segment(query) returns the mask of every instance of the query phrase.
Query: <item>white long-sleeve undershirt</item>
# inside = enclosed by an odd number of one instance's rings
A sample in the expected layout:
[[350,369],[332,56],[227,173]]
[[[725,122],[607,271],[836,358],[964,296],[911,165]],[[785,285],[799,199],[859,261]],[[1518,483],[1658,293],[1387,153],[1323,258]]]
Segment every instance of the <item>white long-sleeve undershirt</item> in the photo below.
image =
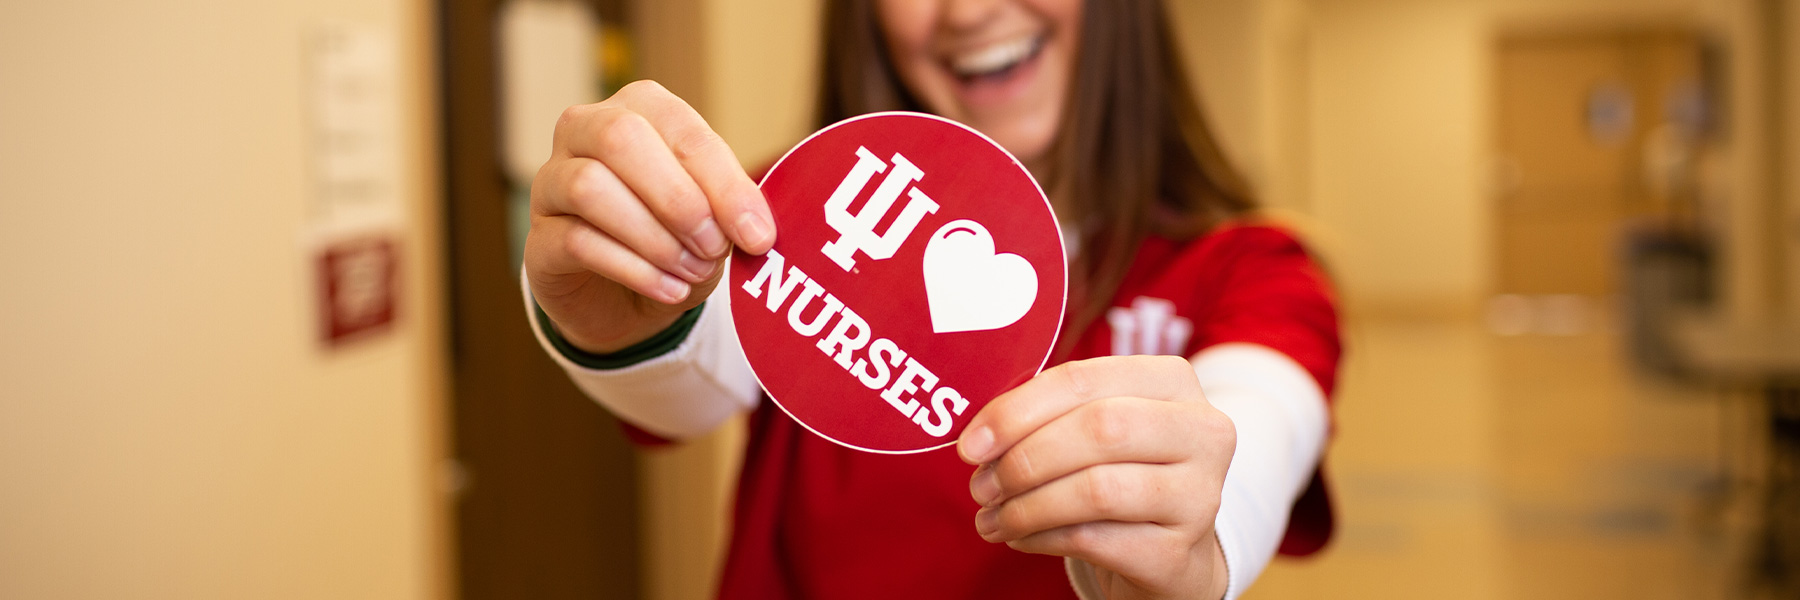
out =
[[[1328,422],[1324,395],[1309,373],[1284,354],[1260,345],[1235,343],[1212,346],[1190,358],[1206,399],[1233,420],[1238,442],[1225,480],[1215,527],[1228,569],[1227,600],[1233,600],[1243,593],[1273,558],[1285,531],[1289,512],[1317,465],[1326,437]],[[763,396],[730,321],[729,295],[721,285],[709,298],[688,337],[667,354],[622,369],[592,369],[574,363],[557,351],[545,336],[530,294],[529,282],[522,279],[527,311],[539,343],[585,393],[626,421],[667,439],[679,440],[705,434],[733,415],[753,409]],[[1071,558],[1065,562],[1074,588],[1084,600],[1102,599],[1091,565]]]

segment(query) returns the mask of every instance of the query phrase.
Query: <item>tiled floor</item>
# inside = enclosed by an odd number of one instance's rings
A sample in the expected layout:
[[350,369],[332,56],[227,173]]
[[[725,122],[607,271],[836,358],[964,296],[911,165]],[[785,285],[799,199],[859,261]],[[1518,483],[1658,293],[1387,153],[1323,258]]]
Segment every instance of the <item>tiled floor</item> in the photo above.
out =
[[1337,397],[1337,434],[1327,461],[1339,509],[1339,536],[1321,557],[1276,562],[1246,597],[1255,600],[1303,598],[1672,599],[1733,598],[1756,495],[1746,476],[1757,471],[1759,439],[1753,395],[1675,383],[1633,371],[1615,332],[1597,331],[1571,336],[1496,336],[1478,322],[1415,322],[1384,320],[1353,322],[1344,378]]

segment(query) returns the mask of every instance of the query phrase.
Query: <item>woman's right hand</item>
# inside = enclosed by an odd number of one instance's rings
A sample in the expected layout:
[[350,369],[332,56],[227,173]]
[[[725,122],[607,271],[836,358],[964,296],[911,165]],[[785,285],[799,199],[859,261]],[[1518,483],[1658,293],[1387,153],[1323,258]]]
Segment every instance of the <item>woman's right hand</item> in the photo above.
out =
[[717,284],[733,245],[759,256],[771,247],[776,237],[766,200],[727,145],[689,105],[653,81],[637,81],[602,102],[567,108],[556,124],[552,157],[538,171],[531,187],[531,223],[523,261],[533,296],[564,338],[582,350],[604,354],[626,348],[668,327],[685,311],[701,303]]

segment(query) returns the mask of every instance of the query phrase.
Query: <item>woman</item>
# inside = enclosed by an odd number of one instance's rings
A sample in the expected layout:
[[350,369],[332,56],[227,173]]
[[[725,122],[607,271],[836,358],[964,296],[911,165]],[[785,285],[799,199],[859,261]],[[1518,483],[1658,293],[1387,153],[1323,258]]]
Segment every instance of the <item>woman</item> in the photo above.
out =
[[689,106],[652,82],[635,83],[602,103],[570,108],[557,123],[554,155],[536,176],[524,278],[535,330],[580,386],[631,425],[669,441],[705,433],[736,412],[751,411],[749,440],[721,597],[1221,598],[1241,594],[1287,537],[1287,550],[1315,550],[1331,527],[1315,488],[1289,528],[1289,510],[1316,475],[1339,350],[1335,312],[1324,278],[1297,242],[1279,230],[1243,222],[1253,201],[1206,128],[1178,65],[1159,1],[1149,0],[834,0],[826,8],[819,125],[875,110],[924,110],[968,124],[1005,146],[1045,185],[1061,221],[1072,229],[1070,310],[1054,367],[984,406],[963,432],[956,451],[894,456],[858,454],[811,435],[763,400],[736,344],[722,294],[711,297],[732,247],[761,255],[776,238],[766,202],[733,153]]

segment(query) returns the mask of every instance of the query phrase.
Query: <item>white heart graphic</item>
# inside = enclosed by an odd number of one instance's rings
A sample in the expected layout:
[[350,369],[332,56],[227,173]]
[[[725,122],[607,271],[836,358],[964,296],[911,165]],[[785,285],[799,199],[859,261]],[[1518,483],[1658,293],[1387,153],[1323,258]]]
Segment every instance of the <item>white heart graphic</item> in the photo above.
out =
[[942,333],[992,330],[1009,326],[1024,316],[1035,302],[1038,285],[1037,275],[1031,263],[1017,254],[996,254],[994,242],[986,228],[974,221],[964,219],[946,223],[932,235],[924,251],[922,270],[934,332]]

